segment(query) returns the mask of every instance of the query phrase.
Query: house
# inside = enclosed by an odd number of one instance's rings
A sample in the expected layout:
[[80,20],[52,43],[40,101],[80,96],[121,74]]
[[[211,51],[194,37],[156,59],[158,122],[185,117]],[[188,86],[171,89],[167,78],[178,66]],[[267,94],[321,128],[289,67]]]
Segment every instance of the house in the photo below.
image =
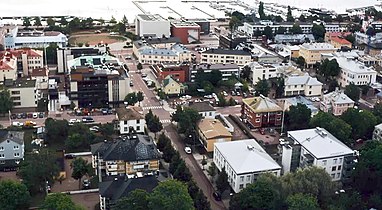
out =
[[179,95],[184,93],[185,89],[185,86],[181,83],[173,79],[171,75],[168,75],[162,82],[162,87],[163,92],[167,95],[174,96],[174,95],[179,96]]
[[116,112],[117,130],[118,128],[120,134],[140,133],[144,133],[144,129],[146,121],[144,116],[141,107],[131,106],[127,106],[129,107],[124,107],[116,108]]
[[203,118],[215,119],[216,115],[216,110],[212,107],[210,103],[206,101],[202,102],[194,102],[189,104],[189,108],[196,110]]
[[281,172],[281,168],[261,146],[253,139],[248,139],[246,140],[240,140],[229,142],[223,142],[215,143],[214,148],[213,160],[219,171],[225,170],[228,176],[228,181],[234,192],[237,193],[251,184],[255,182],[258,176],[263,173],[272,173],[276,175],[276,176],[280,176]]
[[136,16],[135,23],[135,34],[136,34],[141,37],[152,37],[152,38],[165,36],[168,37],[170,36],[170,21],[164,18],[157,14],[139,14]]
[[239,66],[243,66],[250,62],[251,62],[252,58],[251,57],[251,53],[247,51],[241,50],[220,49],[210,49],[201,53],[201,63],[210,64],[235,64]]
[[275,78],[279,76],[279,72],[277,70],[277,65],[267,64],[262,64],[258,62],[252,62],[247,65],[250,69],[250,75],[249,77],[252,82],[253,85],[256,85],[259,80],[265,79],[267,80],[271,78]]
[[138,172],[154,172],[159,170],[159,163],[160,155],[153,141],[149,136],[137,134],[118,138],[111,141],[104,140],[106,141],[91,145],[92,161],[92,166],[95,170],[95,173],[100,176],[109,176],[120,175],[118,176],[134,174]]
[[239,76],[239,71],[240,69],[238,65],[236,64],[194,64],[190,67],[189,72],[190,70],[190,81],[193,82],[195,81],[196,74],[199,72],[209,73],[213,71],[214,70],[218,70],[222,75],[222,80],[227,80],[231,77],[235,77],[238,78]]
[[232,139],[232,135],[219,120],[206,118],[200,121],[197,126],[199,135],[200,141],[208,153],[209,152],[213,152],[214,148],[214,144],[217,142],[224,142],[231,141]]
[[249,123],[251,125],[255,128],[265,127],[272,126],[281,126],[282,122],[282,114],[283,110],[277,103],[273,101],[269,98],[262,95],[258,96],[260,97],[256,97],[243,99],[242,112],[242,116],[245,122]]
[[290,76],[285,79],[285,86],[284,95],[287,96],[299,95],[312,96],[317,96],[321,95],[322,91],[322,88],[323,84],[317,80],[317,78],[310,77],[308,73],[304,74],[306,75],[300,76]]
[[312,166],[322,167],[331,177],[333,181],[348,180],[354,165],[355,151],[352,150],[323,128],[317,127],[318,128],[292,131],[288,131],[288,135],[286,139],[281,139],[282,153],[282,158],[283,174],[288,173],[297,169]]
[[382,123],[377,125],[376,124],[374,131],[373,130],[373,135],[372,140],[380,141],[381,143],[382,139]]
[[158,185],[158,180],[153,176],[142,176],[144,177],[133,178],[115,177],[111,177],[110,179],[103,181],[99,183],[99,187],[100,209],[103,210],[107,210],[111,208],[120,198],[127,197],[129,194],[131,192],[138,189],[143,190],[149,193]]
[[316,64],[317,62],[321,62],[321,54],[328,53],[333,53],[337,51],[337,48],[336,48],[332,45],[328,43],[305,43],[301,45],[300,44],[300,48],[299,55],[305,59],[305,62],[307,66],[311,66]]
[[324,95],[322,100],[320,104],[320,110],[326,112],[332,113],[333,115],[338,116],[342,115],[347,109],[355,107],[354,106],[354,101],[347,96],[343,91],[339,90],[334,91]]
[[189,65],[185,63],[181,63],[183,64],[155,64],[150,66],[151,69],[159,81],[163,80],[165,78],[169,75],[171,75],[173,79],[175,79],[180,82],[182,83],[190,81],[189,80]]
[[330,45],[331,44],[336,48],[341,49],[339,48],[343,48],[345,47],[351,49],[352,47],[352,43],[347,40],[344,38],[336,37],[332,37],[330,41]]
[[283,52],[285,52],[285,54],[291,58],[297,58],[301,55],[299,55],[300,47],[296,45],[286,45],[285,47],[284,45]]
[[24,132],[23,132],[0,130],[0,170],[3,171],[10,170],[14,170],[18,168],[19,164],[24,158]]
[[18,75],[18,69],[17,62],[17,58],[8,52],[7,51],[4,55],[0,55],[0,82],[4,82],[6,80],[16,80]]
[[331,39],[334,37],[345,38],[349,35],[353,35],[352,34],[351,32],[326,32],[325,34],[324,41],[330,43]]
[[[33,69],[40,69],[44,67],[44,61],[43,52],[42,50],[38,50],[26,48],[22,49],[12,50],[5,51],[13,55],[13,56],[17,58],[18,71],[20,71],[21,75],[25,77],[29,76],[29,75]],[[0,54],[2,53],[1,51]]]
[[293,106],[297,106],[298,104],[302,104],[306,106],[307,106],[308,109],[310,109],[312,117],[318,113],[319,111],[319,109],[313,105],[312,101],[308,100],[306,97],[302,96],[298,96],[294,97],[285,99],[284,104],[284,109],[287,111],[289,111],[290,107]]

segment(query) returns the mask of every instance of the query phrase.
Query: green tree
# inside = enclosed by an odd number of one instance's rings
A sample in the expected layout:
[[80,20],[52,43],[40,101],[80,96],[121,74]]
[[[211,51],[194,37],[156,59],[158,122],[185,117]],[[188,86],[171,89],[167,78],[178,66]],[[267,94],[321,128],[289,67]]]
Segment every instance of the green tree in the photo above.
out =
[[325,33],[326,32],[325,27],[321,24],[313,24],[312,29],[312,33],[316,40],[321,41],[325,40],[324,39]]
[[127,15],[124,15],[121,22],[126,25],[128,24],[128,20],[126,16]]
[[250,67],[246,65],[247,66],[244,66],[242,71],[241,74],[241,78],[246,80],[250,80],[249,76],[250,78],[251,69]]
[[53,20],[50,16],[49,19],[48,17],[46,21],[48,26],[51,27],[55,26],[55,20]]
[[143,92],[139,91],[138,90],[136,97],[137,95],[137,100],[139,103],[139,107],[140,105],[140,101],[141,103],[144,99],[144,97]]
[[28,209],[31,198],[27,188],[24,184],[16,182],[17,181],[7,180],[3,180],[1,181],[0,182],[0,197],[1,209],[12,210],[24,209]]
[[219,192],[222,193],[227,189],[229,188],[228,177],[228,176],[225,171],[224,169],[224,167],[220,173],[219,173],[217,178],[216,181],[216,187]]
[[311,118],[311,110],[304,104],[299,103],[295,106],[291,106],[289,110],[289,111],[286,112],[286,122],[288,130],[296,130],[309,128],[309,124],[306,122],[309,122]]
[[120,34],[122,35],[126,33],[126,25],[124,23],[120,22],[116,24],[115,23],[114,30],[116,31]]
[[4,115],[9,113],[9,111],[11,111],[13,107],[13,102],[11,98],[10,93],[8,90],[2,90],[0,93],[0,112],[4,117]]
[[47,112],[48,110],[48,104],[49,102],[47,98],[41,98],[43,99],[39,99],[37,103],[37,111],[40,112]]
[[135,105],[138,101],[137,95],[136,92],[132,92],[132,93],[127,94],[125,97],[124,101],[127,102],[128,105]]
[[330,210],[354,210],[367,209],[364,202],[363,202],[362,198],[358,192],[347,192],[345,193],[339,193],[335,199],[335,203],[334,201],[332,205],[328,206]]
[[285,87],[285,83],[284,78],[280,77],[278,77],[274,83],[274,85],[276,89],[276,97],[278,97],[278,98],[283,96],[284,94]]
[[219,107],[223,107],[227,106],[227,102],[223,94],[220,93],[218,94],[217,95],[219,101],[218,104]]
[[137,68],[139,71],[143,69],[143,67],[141,63],[138,63],[137,66]]
[[172,174],[174,174],[178,168],[178,166],[181,162],[181,161],[185,162],[181,159],[179,152],[177,151],[175,151],[174,154],[171,159],[169,167],[169,172]]
[[204,168],[207,163],[207,161],[204,155],[203,154],[203,158],[201,162],[202,166],[202,170],[204,170]]
[[377,103],[374,107],[373,112],[374,115],[377,119],[377,123],[379,123],[377,124],[382,123],[382,105],[381,103]]
[[214,162],[212,162],[208,168],[207,172],[209,176],[211,176],[213,178],[215,177],[217,168]]
[[155,139],[156,137],[157,132],[161,131],[163,128],[163,126],[158,116],[154,115],[153,119],[151,121],[148,125],[148,129],[155,134]]
[[104,138],[112,140],[111,139],[112,134],[113,136],[114,130],[114,125],[111,123],[107,123],[105,124],[101,124],[99,127],[99,131],[103,136]]
[[183,182],[187,182],[191,180],[192,176],[188,168],[187,168],[185,163],[184,160],[180,159],[179,163],[176,170],[175,171],[173,175],[174,179],[176,179]]
[[50,143],[56,143],[60,144],[64,143],[68,136],[69,128],[68,122],[65,120],[58,120],[50,118],[47,118],[45,121],[45,125],[47,142]]
[[112,16],[109,22],[109,23],[114,24],[118,23],[117,22],[114,16]]
[[232,16],[230,19],[229,24],[230,29],[234,31],[231,32],[235,31],[235,28],[241,24],[241,22],[236,16]]
[[268,38],[266,39],[272,40],[274,36],[273,35],[273,31],[271,27],[270,26],[266,26],[264,29],[263,34],[264,35]]
[[68,25],[68,22],[65,17],[61,17],[60,21],[59,22],[61,26],[65,26]]
[[288,210],[308,210],[306,209],[313,210],[318,210],[320,209],[316,198],[308,194],[297,193],[297,194],[292,195],[287,198],[286,202],[288,206]]
[[303,32],[299,24],[298,23],[294,23],[292,27],[289,32],[292,34],[302,34]]
[[366,110],[361,110],[350,108],[341,115],[341,119],[345,121],[347,123],[352,127],[352,135],[353,139],[363,138],[367,139],[371,139],[373,130],[374,130],[374,127],[377,123],[377,118],[370,111]]
[[296,64],[301,68],[303,68],[305,66],[306,62],[305,63],[305,58],[301,56],[299,56],[296,61]]
[[178,209],[186,210],[190,210],[194,209],[193,207],[193,203],[192,199],[188,193],[187,188],[185,184],[179,181],[173,180],[167,180],[169,181],[160,182],[159,184],[153,191],[149,197],[149,209],[156,210],[180,210]]
[[195,110],[190,108],[184,107],[182,110],[182,107],[177,107],[177,111],[174,113],[172,117],[172,121],[178,122],[178,131],[181,133],[186,133],[186,131],[196,131],[196,127],[198,122],[202,119],[201,115]]
[[299,18],[298,18],[300,22],[306,22],[306,18],[302,13]]
[[24,17],[23,20],[23,24],[22,25],[26,27],[27,27],[31,26],[30,19],[29,17]]
[[320,64],[319,69],[320,74],[327,78],[328,79],[334,79],[339,75],[341,68],[340,68],[338,63],[336,59],[333,59],[331,60],[326,59]]
[[259,80],[255,86],[256,94],[256,95],[260,95],[260,94],[266,97],[268,96],[270,89],[268,82],[266,79],[263,79]]
[[150,195],[145,190],[139,189],[137,189],[129,193],[127,197],[120,198],[112,208],[112,210],[146,210],[148,209],[149,197]]
[[287,31],[285,27],[280,26],[277,30],[276,33],[277,34],[285,34]]
[[355,43],[355,36],[351,34],[350,34],[346,36],[345,39],[353,44]]
[[288,6],[287,11],[287,22],[294,22],[295,21],[292,15],[292,11],[290,6]]
[[67,209],[76,210],[84,210],[84,208],[75,204],[67,194],[61,193],[52,193],[47,196],[44,201],[42,207],[43,210],[69,210]]
[[165,162],[169,163],[173,157],[175,153],[175,151],[172,146],[171,141],[167,141],[169,142],[167,143],[163,150],[163,154],[162,156]]
[[29,191],[32,195],[44,191],[46,186],[46,182],[53,183],[53,177],[58,176],[59,169],[55,161],[54,157],[46,151],[38,154],[26,154],[24,162],[22,160],[18,173],[22,179],[22,183],[26,185]]
[[264,4],[265,3],[261,2],[260,1],[259,6],[258,12],[261,20],[265,20],[266,18],[266,16],[264,10]]
[[41,26],[42,25],[41,22],[40,16],[39,18],[38,16],[34,18],[35,23],[34,21],[34,26]]
[[50,43],[48,47],[46,47],[46,51],[45,49],[47,61],[45,61],[49,64],[57,64],[57,49],[58,47],[56,43]]
[[344,93],[350,98],[354,101],[357,102],[359,100],[360,96],[360,89],[353,83],[351,83],[345,87],[345,89]]
[[80,157],[75,159],[71,162],[72,174],[71,176],[75,179],[79,181],[79,187],[81,190],[81,181],[82,177],[86,175],[90,175],[92,172],[92,167],[90,163],[88,163],[88,161]]
[[76,17],[72,19],[68,24],[69,31],[72,32],[77,30],[80,29],[81,24],[81,20],[77,17]]
[[162,132],[159,136],[157,144],[157,149],[162,152],[163,152],[163,150],[168,143],[171,143],[169,138]]

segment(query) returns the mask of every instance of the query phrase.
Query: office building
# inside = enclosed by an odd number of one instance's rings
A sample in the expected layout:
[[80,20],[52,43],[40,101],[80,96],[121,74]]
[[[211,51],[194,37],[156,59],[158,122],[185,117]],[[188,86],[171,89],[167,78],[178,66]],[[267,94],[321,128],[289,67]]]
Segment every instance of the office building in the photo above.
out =
[[219,49],[210,49],[201,53],[201,63],[208,64],[235,64],[239,66],[243,66],[250,62],[251,62],[252,58],[251,57],[251,53],[246,51],[240,50]]
[[160,37],[169,37],[170,35],[170,21],[165,19],[159,15],[157,14],[152,15],[150,14],[139,14],[136,16],[135,23],[135,34],[142,37],[153,37],[151,38]]
[[200,38],[200,31],[201,29],[199,25],[193,22],[181,21],[172,21],[171,24],[171,36],[180,38],[182,44],[186,44],[195,43],[199,42]]
[[211,71],[216,70],[220,71],[222,75],[222,80],[227,80],[231,77],[235,77],[238,78],[239,76],[239,66],[236,64],[195,64],[191,66],[190,67],[190,81],[193,82],[195,81],[196,76],[198,72],[210,73]]
[[305,62],[307,66],[310,66],[315,65],[318,61],[318,63],[321,62],[321,54],[324,54],[333,53],[337,51],[337,47],[336,49],[333,45],[326,43],[305,43],[301,45],[300,44],[300,48],[299,55],[305,59]]

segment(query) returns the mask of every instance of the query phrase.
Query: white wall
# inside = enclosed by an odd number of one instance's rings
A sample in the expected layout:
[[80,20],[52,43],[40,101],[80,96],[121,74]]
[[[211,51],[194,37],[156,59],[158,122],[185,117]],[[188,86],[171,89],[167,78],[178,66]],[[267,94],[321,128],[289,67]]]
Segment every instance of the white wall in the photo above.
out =
[[142,133],[144,132],[144,128],[146,121],[145,123],[145,119],[140,119],[138,124],[137,120],[122,121],[119,121],[119,128],[120,134],[128,134],[129,132],[129,127],[133,127],[137,133]]

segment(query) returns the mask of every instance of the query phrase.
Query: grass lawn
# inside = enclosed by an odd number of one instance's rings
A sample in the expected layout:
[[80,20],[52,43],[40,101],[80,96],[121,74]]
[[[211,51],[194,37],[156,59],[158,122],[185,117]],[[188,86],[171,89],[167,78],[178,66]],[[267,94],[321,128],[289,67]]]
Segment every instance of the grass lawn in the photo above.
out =
[[69,38],[69,42],[71,45],[75,45],[79,43],[83,43],[84,44],[88,43],[90,45],[95,45],[102,42],[102,43],[106,43],[109,44],[122,41],[126,41],[127,40],[125,37],[121,36],[112,36],[108,34],[88,34],[90,35],[82,34],[84,35],[73,36]]

